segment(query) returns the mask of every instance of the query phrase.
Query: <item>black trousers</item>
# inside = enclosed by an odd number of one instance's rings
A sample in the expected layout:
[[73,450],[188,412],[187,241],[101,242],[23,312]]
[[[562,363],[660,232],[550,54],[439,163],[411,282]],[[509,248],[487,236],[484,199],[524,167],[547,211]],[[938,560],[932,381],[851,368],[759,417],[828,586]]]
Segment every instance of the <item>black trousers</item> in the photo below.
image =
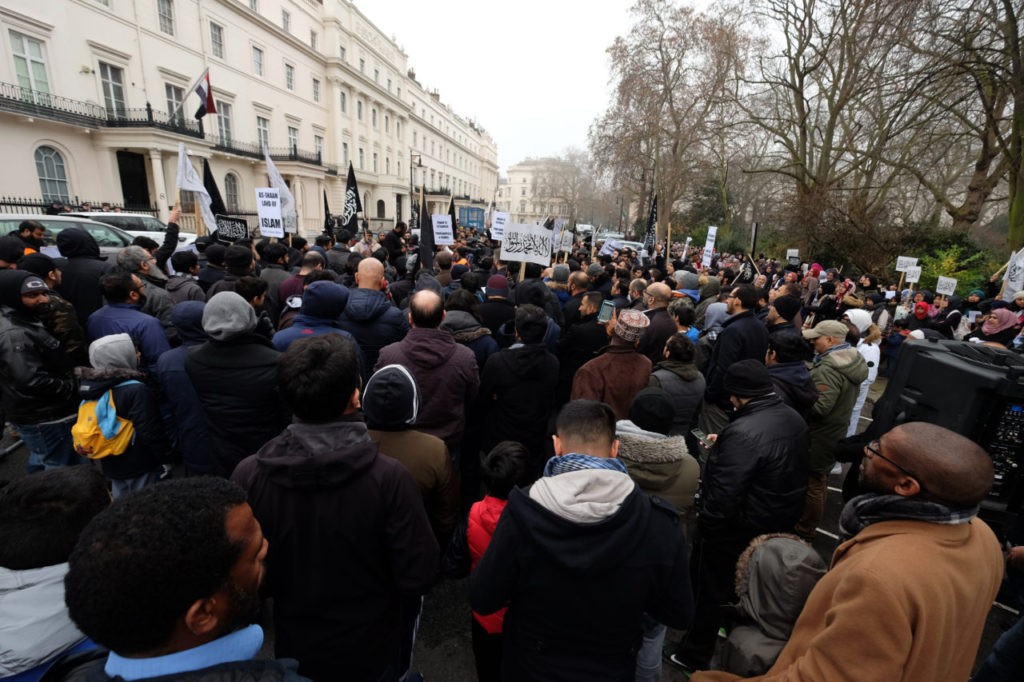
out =
[[501,662],[503,643],[503,637],[502,633],[490,634],[471,615],[472,627],[472,643],[478,682],[501,682]]

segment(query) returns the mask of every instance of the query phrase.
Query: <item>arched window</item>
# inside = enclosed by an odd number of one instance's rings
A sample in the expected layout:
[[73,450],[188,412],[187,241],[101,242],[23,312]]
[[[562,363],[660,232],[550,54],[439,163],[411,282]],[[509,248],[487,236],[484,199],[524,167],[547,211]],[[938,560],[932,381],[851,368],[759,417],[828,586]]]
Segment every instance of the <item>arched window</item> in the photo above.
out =
[[376,205],[377,211],[377,218],[381,219],[385,218],[385,201],[381,200],[378,200]]
[[230,172],[225,175],[224,181],[225,193],[224,199],[227,210],[234,213],[239,211],[239,181],[237,176]]
[[35,152],[35,160],[43,201],[48,202],[58,200],[62,202],[69,202],[70,195],[64,160],[59,151],[49,146],[39,146]]

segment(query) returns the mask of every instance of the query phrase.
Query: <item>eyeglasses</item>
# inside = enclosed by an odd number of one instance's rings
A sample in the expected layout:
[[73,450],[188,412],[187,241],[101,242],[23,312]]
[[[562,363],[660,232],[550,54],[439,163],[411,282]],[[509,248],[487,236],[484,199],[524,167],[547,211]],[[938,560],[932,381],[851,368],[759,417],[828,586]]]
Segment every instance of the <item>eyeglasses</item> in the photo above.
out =
[[880,447],[880,440],[877,439],[864,446],[866,451],[873,457],[878,457],[882,459],[917,481],[923,492],[924,486],[919,477],[890,458],[882,454]]

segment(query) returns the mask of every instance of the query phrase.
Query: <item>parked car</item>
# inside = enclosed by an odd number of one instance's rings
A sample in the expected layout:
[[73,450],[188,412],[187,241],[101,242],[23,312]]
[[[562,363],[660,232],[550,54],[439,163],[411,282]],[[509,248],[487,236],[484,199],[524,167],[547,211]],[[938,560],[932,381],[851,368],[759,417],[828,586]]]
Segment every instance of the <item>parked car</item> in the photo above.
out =
[[25,220],[35,220],[45,227],[45,246],[42,252],[55,257],[61,257],[56,247],[56,237],[62,230],[75,228],[84,230],[94,237],[100,248],[101,255],[105,260],[109,260],[125,247],[130,245],[134,236],[114,226],[80,217],[65,214],[53,216],[37,214],[0,214],[0,233],[5,235],[18,230],[19,224]]
[[[163,243],[167,228],[165,224],[148,214],[119,212],[74,212],[66,215],[86,217],[92,220],[114,226],[133,235],[141,235],[151,238],[159,244]],[[195,233],[179,232],[179,246],[192,244],[196,238]]]

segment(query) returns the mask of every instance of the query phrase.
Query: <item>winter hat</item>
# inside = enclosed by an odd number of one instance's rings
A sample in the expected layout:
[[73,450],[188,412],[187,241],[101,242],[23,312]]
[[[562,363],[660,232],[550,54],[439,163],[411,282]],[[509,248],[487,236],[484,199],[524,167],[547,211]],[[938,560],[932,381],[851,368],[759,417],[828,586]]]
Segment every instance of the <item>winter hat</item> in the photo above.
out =
[[758,397],[773,392],[774,388],[767,369],[761,361],[751,359],[734,362],[726,371],[724,379],[724,387],[728,394],[742,398]]
[[301,314],[319,318],[334,319],[340,317],[345,308],[349,295],[349,291],[346,287],[331,281],[322,280],[314,282],[305,289],[302,296]]
[[667,435],[672,428],[675,412],[670,395],[663,388],[651,387],[640,391],[635,397],[629,411],[629,418],[635,425],[644,430]]
[[[700,276],[695,272],[688,272],[684,270],[681,271],[677,270],[674,275],[679,283],[679,288],[684,290],[689,289],[693,289],[700,290]],[[682,276],[679,277],[680,272],[682,272]]]
[[985,298],[985,292],[980,289],[974,289],[969,292],[968,296],[976,296],[980,299]]
[[504,275],[496,274],[488,278],[486,285],[486,294],[489,296],[507,296],[509,292],[508,280]]
[[465,273],[469,272],[469,268],[465,265],[456,265],[451,268],[451,277],[453,281],[459,280]]
[[224,341],[253,331],[258,323],[255,312],[251,305],[237,293],[228,291],[216,293],[207,303],[203,313],[202,322],[204,331],[214,340]]
[[17,269],[29,272],[40,278],[45,279],[49,273],[59,268],[52,258],[42,253],[33,253],[23,256],[17,263]]
[[796,297],[788,295],[783,295],[777,297],[772,304],[779,316],[788,321],[792,321],[801,309],[801,302]]
[[850,309],[845,311],[844,315],[857,329],[862,336],[872,324],[871,314],[863,309]]
[[811,340],[819,337],[826,336],[836,339],[843,343],[850,329],[842,322],[835,320],[826,320],[818,323],[813,329],[807,329],[803,330],[803,335],[805,339]]
[[909,332],[908,337],[909,339],[922,340],[925,338],[924,332],[920,329],[916,329],[918,330],[913,330]]
[[370,377],[362,393],[361,402],[368,428],[389,431],[401,430],[415,423],[418,415],[419,399],[418,388],[415,380],[406,368],[396,363],[381,368]]
[[631,342],[636,342],[650,323],[650,319],[641,311],[629,309],[624,309],[619,312],[618,319],[614,328],[614,334],[624,341]]
[[218,266],[223,266],[225,262],[226,247],[221,244],[215,244],[217,243],[209,245],[203,254],[206,256],[208,263]]
[[569,267],[564,264],[558,264],[554,266],[551,279],[555,282],[564,284],[568,282],[569,272]]
[[605,269],[601,264],[597,263],[593,263],[588,266],[586,273],[589,277],[593,278],[601,276],[605,273]]
[[252,250],[244,246],[234,245],[228,247],[225,253],[224,260],[225,265],[230,268],[241,269],[248,269],[253,261]]
[[19,296],[39,291],[44,290],[49,292],[49,288],[46,284],[40,277],[31,274],[22,281],[19,292]]
[[138,360],[134,343],[128,333],[120,333],[105,336],[95,340],[90,344],[88,352],[90,365],[96,369],[118,368],[136,370],[138,366]]
[[171,321],[185,345],[193,345],[207,341],[208,337],[203,329],[202,322],[203,313],[206,305],[203,301],[186,300],[176,304],[173,308],[171,314]]
[[1018,291],[1014,293],[1010,299],[1011,301],[1020,298],[1024,298],[1024,290],[1020,291]]
[[25,309],[21,300],[21,292],[23,284],[27,279],[35,276],[28,272],[19,270],[0,270],[0,305],[5,305],[20,311],[24,311]]
[[13,264],[17,263],[24,254],[25,244],[18,237],[12,236],[4,236],[0,238],[0,260]]

